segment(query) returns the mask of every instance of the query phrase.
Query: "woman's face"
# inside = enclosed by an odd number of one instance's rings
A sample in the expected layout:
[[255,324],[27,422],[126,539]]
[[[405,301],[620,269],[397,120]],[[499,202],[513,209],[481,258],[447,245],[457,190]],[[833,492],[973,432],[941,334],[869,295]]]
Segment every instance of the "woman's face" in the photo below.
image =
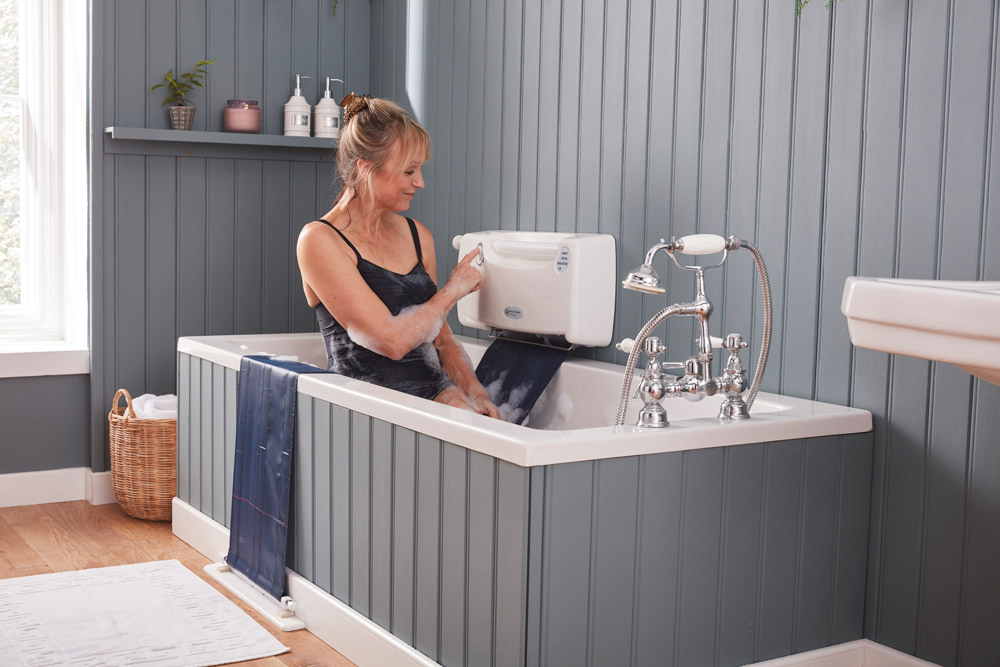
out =
[[401,142],[397,141],[386,169],[374,172],[372,181],[375,204],[377,208],[399,212],[407,210],[416,192],[424,187],[424,181],[422,175],[422,167],[423,161],[411,156],[406,157],[406,161],[399,169],[402,149]]

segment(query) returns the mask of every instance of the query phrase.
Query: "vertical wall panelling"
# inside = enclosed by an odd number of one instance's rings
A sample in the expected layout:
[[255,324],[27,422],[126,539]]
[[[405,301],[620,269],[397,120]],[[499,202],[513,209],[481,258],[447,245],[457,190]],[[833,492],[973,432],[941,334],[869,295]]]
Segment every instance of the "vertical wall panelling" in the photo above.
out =
[[350,605],[363,614],[368,615],[370,608],[370,581],[369,559],[371,552],[371,478],[370,474],[372,450],[371,435],[371,417],[354,412],[351,419],[350,476],[351,481],[350,504],[350,556],[351,560],[350,573]]
[[[623,106],[616,105],[608,112],[621,118],[623,151],[621,155],[623,174],[620,180],[621,194],[621,210],[617,215],[609,214],[608,223],[620,218],[620,255],[624,262],[619,271],[629,271],[634,267],[628,263],[645,254],[645,219],[658,219],[656,213],[652,215],[645,209],[649,150],[650,71],[647,64],[650,60],[651,38],[651,6],[643,1],[630,4],[627,11],[628,48],[624,72],[626,88],[624,98],[630,102]],[[628,336],[627,332],[637,331],[643,325],[640,309],[644,300],[639,293],[631,293],[621,299],[618,308],[619,329],[614,333],[615,341]],[[618,123],[609,123],[605,128],[606,132],[618,130]],[[615,160],[615,150],[606,156]]]
[[685,484],[681,518],[680,543],[680,568],[683,573],[678,585],[678,605],[682,611],[677,618],[677,641],[674,658],[677,665],[714,663],[717,640],[715,636],[719,599],[718,588],[719,555],[721,546],[722,498],[716,491],[721,487],[725,474],[725,457],[722,448],[688,452],[684,457]]
[[[522,664],[526,651],[526,629],[521,610],[528,607],[527,585],[528,557],[530,550],[528,542],[528,510],[529,472],[512,464],[498,462],[496,478],[496,516],[494,532],[494,541],[496,546],[495,577],[493,584],[494,611],[493,630],[495,665]],[[527,613],[531,618],[532,608]]]
[[145,300],[148,310],[146,317],[148,328],[142,346],[147,357],[147,391],[158,395],[174,393],[176,371],[173,357],[165,355],[149,355],[150,350],[170,349],[177,344],[177,275],[178,203],[175,197],[177,189],[177,157],[148,157],[146,163],[147,217],[148,223],[146,246],[151,249],[146,263],[144,281],[146,288]]
[[271,0],[264,5],[264,30],[262,51],[264,58],[264,78],[261,96],[262,122],[262,132],[270,134],[282,134],[284,126],[284,106],[292,92],[289,76],[292,70],[291,57],[292,45],[291,24],[292,0]]
[[207,254],[209,260],[207,270],[207,334],[216,335],[238,331],[236,317],[236,242],[236,180],[236,160],[223,158],[209,158],[207,162],[207,209],[208,213]]
[[[286,151],[281,160],[268,158],[266,149],[251,157],[162,155],[162,147],[148,146],[150,155],[103,152],[105,126],[168,128],[163,91],[148,92],[169,69],[184,73],[199,59],[211,59],[205,89],[194,89],[189,98],[198,108],[192,130],[219,130],[226,100],[236,97],[261,100],[264,133],[281,134],[283,127],[283,106],[291,91],[291,74],[347,76],[358,91],[367,90],[369,56],[367,52],[368,12],[342,6],[334,19],[326,1],[256,0],[240,1],[168,0],[157,2],[94,0],[94,43],[104,47],[92,53],[94,146],[92,216],[92,307],[93,371],[90,378],[93,463],[96,471],[107,467],[106,420],[109,398],[119,386],[134,394],[174,392],[177,336],[315,330],[315,316],[304,300],[293,248],[301,227],[326,211],[331,199],[332,154],[317,162],[300,160]],[[305,93],[312,104],[316,101],[314,81]]]
[[579,156],[581,137],[579,120],[583,103],[581,73],[582,53],[583,3],[563,3],[559,20],[560,40],[557,60],[559,64],[557,88],[558,98],[556,110],[550,108],[546,113],[556,115],[556,152],[551,168],[554,181],[553,190],[555,200],[554,215],[550,229],[561,232],[576,232],[578,215],[577,201],[579,196],[578,181],[580,171]]
[[995,567],[995,555],[1000,549],[1000,514],[996,511],[1000,501],[1000,457],[988,449],[997,447],[996,435],[1000,430],[1000,416],[995,408],[1000,402],[1000,387],[977,380],[975,396],[976,417],[973,422],[973,452],[967,474],[968,484],[966,495],[968,510],[966,514],[965,553],[962,587],[963,593],[957,662],[964,665],[995,664],[1000,660],[1000,648],[996,640],[994,619],[1000,614],[1000,597],[994,594],[975,594],[976,590],[993,592],[1000,588],[1000,578]]
[[[503,102],[501,142],[500,202],[499,219],[501,229],[517,229],[520,192],[520,148],[522,139],[521,126],[522,104],[534,93],[522,84],[522,71],[532,65],[522,57],[523,25],[526,10],[523,3],[517,0],[505,0],[502,33],[504,39],[503,50],[504,63],[502,96]],[[442,36],[437,43],[445,41]],[[441,95],[446,94],[447,86]]]
[[416,517],[414,500],[416,496],[416,433],[394,426],[392,469],[393,530],[392,535],[392,608],[391,631],[402,640],[412,644],[414,640],[414,608],[415,572],[414,565]]
[[[575,231],[586,233],[597,232],[599,225],[601,154],[602,143],[600,139],[605,118],[602,101],[603,78],[602,73],[603,51],[604,11],[603,3],[582,3],[581,14],[579,65],[579,155],[577,159],[577,187]],[[508,90],[505,84],[504,95],[506,100],[517,95],[517,90]],[[570,26],[565,26],[564,40],[569,41]],[[561,163],[560,173],[572,167],[568,164]],[[572,58],[567,51],[566,62],[572,62]]]
[[[175,0],[167,0],[159,2],[146,3],[146,24],[138,35],[146,36],[145,47],[145,57],[146,75],[143,81],[162,82],[164,76],[168,70],[173,70],[176,76],[187,69],[179,70],[176,60],[175,46],[177,39],[177,4]],[[146,99],[145,117],[145,127],[169,129],[170,125],[168,113],[165,107],[161,107],[161,102],[168,94],[164,87],[158,90]],[[169,193],[172,189],[164,188],[164,192]],[[137,52],[130,52],[133,58]]]
[[351,415],[349,411],[334,405],[331,426],[333,452],[332,456],[333,550],[332,556],[333,564],[333,587],[331,592],[340,600],[349,602],[351,593],[350,584],[350,572],[351,552],[350,527],[351,487],[350,483],[351,467]]
[[[726,601],[719,608],[716,624],[716,654],[719,664],[737,664],[753,653],[756,627],[757,587],[754,579],[760,568],[760,540],[762,500],[761,487],[765,445],[753,445],[729,450],[724,466],[724,484],[720,553],[719,600]],[[863,608],[863,600],[856,600],[854,609]],[[863,561],[863,556],[855,553],[856,560]],[[856,575],[863,579],[863,572]]]
[[797,25],[791,140],[786,268],[783,326],[776,358],[790,362],[781,366],[781,388],[790,395],[811,397],[814,391],[813,382],[815,367],[813,363],[796,364],[794,360],[813,359],[815,355],[819,276],[816,268],[820,254],[825,172],[825,154],[830,63],[829,54],[830,18],[822,12],[804,12]]
[[[262,325],[262,304],[264,297],[264,275],[272,273],[264,263],[263,232],[264,227],[263,212],[263,174],[261,161],[239,160],[236,164],[236,182],[234,202],[236,227],[235,234],[235,299],[237,319],[236,330],[246,333],[260,333]],[[276,226],[281,225],[279,220],[272,223]]]
[[[199,60],[216,60],[215,64],[208,67],[209,73],[204,89],[195,88],[188,97],[197,108],[192,125],[192,131],[220,130],[219,122],[212,123],[212,111],[214,107],[210,99],[219,100],[218,96],[209,98],[213,86],[224,81],[224,72],[234,64],[221,50],[216,51],[215,41],[210,39],[207,3],[203,0],[177,0],[177,13],[175,21],[177,28],[177,41],[169,50],[175,59],[175,72],[188,72]],[[169,127],[169,120],[165,109],[160,109],[162,127]],[[154,82],[162,80],[163,73],[152,72],[150,75]],[[162,97],[155,95],[151,98],[152,103],[158,104]],[[129,125],[118,117],[115,122],[124,125]],[[216,28],[220,27],[216,20]]]
[[182,71],[187,71],[194,63],[202,59],[216,61],[208,67],[209,74],[206,80],[205,119],[205,129],[211,131],[221,131],[221,114],[219,110],[225,108],[228,99],[237,98],[237,74],[241,65],[238,61],[237,43],[239,39],[235,30],[238,8],[245,4],[236,0],[223,0],[204,4],[207,36],[206,46],[207,54],[204,58],[190,53],[191,64],[186,66],[181,62]]
[[588,620],[589,653],[593,664],[608,664],[630,661],[631,655],[633,616],[633,600],[636,590],[635,580],[637,495],[639,491],[639,460],[634,457],[604,461],[594,465],[598,469],[595,483],[596,492],[592,507],[593,545],[591,552],[590,590],[592,611]]
[[467,537],[467,469],[469,452],[464,448],[446,443],[442,449],[441,507],[442,533],[440,560],[440,591],[441,599],[439,636],[440,646],[439,662],[443,664],[465,664],[465,638],[467,563],[466,541]]
[[287,213],[291,210],[290,193],[286,185],[290,182],[291,163],[280,161],[266,161],[264,165],[263,181],[268,185],[261,190],[262,206],[262,264],[265,268],[261,280],[266,276],[269,289],[261,289],[259,295],[262,300],[262,323],[264,331],[278,331],[285,327],[291,316],[294,299],[288,298],[299,290],[299,284],[292,277],[297,278],[294,238],[290,231],[292,227],[298,229],[309,220],[299,221],[300,225],[293,225]]
[[[471,665],[490,664],[493,655],[494,591],[497,581],[493,555],[500,541],[508,539],[507,534],[495,535],[497,514],[499,510],[495,505],[498,492],[496,483],[498,460],[476,452],[468,452],[468,514],[470,518],[468,527],[467,586],[465,593],[466,605],[465,616],[462,620],[467,641],[466,652],[466,663]],[[504,581],[505,586],[511,585],[509,581]]]
[[816,399],[846,405],[850,400],[850,380],[852,351],[845,319],[840,312],[843,284],[832,276],[854,275],[858,256],[862,145],[862,130],[864,117],[867,45],[866,40],[867,7],[864,11],[842,12],[834,15],[831,42],[827,131],[826,143],[843,149],[826,151],[826,171],[820,264],[826,269],[821,273],[819,318],[817,324],[815,390]]
[[[759,167],[761,145],[765,30],[767,9],[736,2],[733,20],[733,57],[731,112],[729,131],[730,151],[728,168],[726,213],[727,233],[757,243],[759,184],[762,172]],[[738,331],[750,334],[760,330],[753,325],[760,320],[762,309],[759,281],[751,258],[745,253],[736,253],[725,266],[719,329],[724,333]],[[755,368],[758,359],[759,339],[754,337],[754,343],[746,352],[744,363],[745,368]],[[762,249],[766,261],[773,262],[768,249]]]
[[373,420],[372,429],[371,475],[372,479],[371,494],[371,619],[383,627],[391,627],[391,601],[392,477],[393,425],[379,420]]
[[208,268],[209,264],[207,190],[208,160],[204,158],[177,158],[178,168],[177,202],[178,210],[178,225],[177,318],[176,329],[179,336],[198,335],[207,331],[208,314],[207,299]]
[[794,649],[794,638],[791,631],[794,622],[795,576],[799,545],[785,543],[783,536],[800,524],[800,487],[803,468],[798,440],[775,444],[765,453],[763,522],[761,537],[761,574],[763,582],[758,598],[759,629],[755,639],[755,653],[762,660],[790,654]]
[[119,161],[115,195],[116,224],[114,229],[115,243],[113,280],[111,284],[114,294],[114,327],[129,334],[116,341],[113,360],[114,376],[135,396],[144,392],[136,390],[146,385],[147,360],[146,343],[148,304],[146,289],[147,236],[146,171],[146,158],[141,156],[122,156]]
[[414,621],[414,647],[435,660],[438,655],[438,647],[440,602],[439,598],[440,582],[440,556],[438,536],[441,529],[440,511],[441,493],[441,449],[434,440],[418,434],[416,453],[417,466],[416,495],[416,510],[417,522],[414,572],[415,584]]

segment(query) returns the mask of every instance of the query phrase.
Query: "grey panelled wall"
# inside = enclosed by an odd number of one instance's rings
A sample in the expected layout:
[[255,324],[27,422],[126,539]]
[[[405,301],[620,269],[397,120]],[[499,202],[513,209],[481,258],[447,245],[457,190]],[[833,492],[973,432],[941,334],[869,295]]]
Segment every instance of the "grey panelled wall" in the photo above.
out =
[[95,471],[107,469],[106,422],[109,401],[119,386],[133,392],[173,393],[175,385],[175,349],[178,336],[207,334],[312,331],[315,318],[304,302],[293,249],[300,227],[326,211],[333,196],[330,157],[314,150],[256,149],[214,147],[201,153],[159,142],[133,142],[123,148],[106,139],[102,130],[109,126],[165,128],[169,125],[161,91],[147,92],[170,69],[185,71],[201,58],[212,60],[204,91],[196,90],[191,97],[197,107],[193,130],[221,130],[222,110],[230,97],[259,99],[265,134],[283,133],[283,106],[292,92],[295,72],[314,77],[302,86],[309,101],[317,101],[317,77],[329,75],[344,79],[350,88],[368,88],[368,3],[344,2],[334,18],[329,0],[93,0],[92,176],[92,283],[91,464]]
[[[524,468],[300,394],[297,413],[289,567],[441,664],[555,666],[632,664],[642,666],[739,665],[856,639],[862,635],[871,468],[870,433]],[[179,497],[218,522],[229,525],[238,372],[179,353],[180,418],[178,428]]]
[[[844,280],[849,275],[998,280],[1000,276],[997,140],[1000,7],[989,0],[842,0],[829,10],[811,2],[797,21],[793,2],[753,0],[372,1],[371,90],[407,103],[435,140],[425,190],[415,201],[417,216],[435,231],[440,277],[457,258],[447,241],[455,234],[480,227],[611,232],[618,239],[620,271],[638,264],[646,247],[662,236],[712,231],[754,239],[768,263],[775,300],[774,342],[764,389],[870,409],[876,422],[865,636],[939,664],[971,667],[1000,664],[1000,638],[994,628],[1000,613],[1000,389],[949,366],[852,348],[839,306]],[[758,342],[762,326],[750,260],[735,254],[726,270],[709,275],[710,296],[717,303],[716,331],[751,331]],[[664,300],[621,292],[615,338],[632,335]],[[658,259],[672,302],[690,297],[691,280]],[[692,343],[687,323],[669,328],[666,341],[676,357],[684,356]],[[624,361],[611,347],[595,352],[601,359]]]

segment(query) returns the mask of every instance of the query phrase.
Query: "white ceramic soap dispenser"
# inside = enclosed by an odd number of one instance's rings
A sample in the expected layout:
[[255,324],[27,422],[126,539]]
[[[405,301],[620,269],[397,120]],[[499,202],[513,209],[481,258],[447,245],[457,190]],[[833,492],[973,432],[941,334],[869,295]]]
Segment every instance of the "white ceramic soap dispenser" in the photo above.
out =
[[338,78],[325,77],[326,87],[322,97],[314,108],[314,137],[338,139],[341,125],[340,106],[331,98],[330,81],[344,82]]
[[293,94],[284,108],[284,135],[310,137],[311,107],[302,94],[301,85],[301,79],[310,79],[312,77],[295,74],[296,82]]

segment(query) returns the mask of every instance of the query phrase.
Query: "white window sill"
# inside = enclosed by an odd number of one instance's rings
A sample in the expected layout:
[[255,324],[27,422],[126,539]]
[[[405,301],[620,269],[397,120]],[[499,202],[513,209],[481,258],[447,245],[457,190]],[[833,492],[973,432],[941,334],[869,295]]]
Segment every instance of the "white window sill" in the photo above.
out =
[[36,343],[34,344],[0,344],[0,378],[90,374],[90,349],[66,343]]

